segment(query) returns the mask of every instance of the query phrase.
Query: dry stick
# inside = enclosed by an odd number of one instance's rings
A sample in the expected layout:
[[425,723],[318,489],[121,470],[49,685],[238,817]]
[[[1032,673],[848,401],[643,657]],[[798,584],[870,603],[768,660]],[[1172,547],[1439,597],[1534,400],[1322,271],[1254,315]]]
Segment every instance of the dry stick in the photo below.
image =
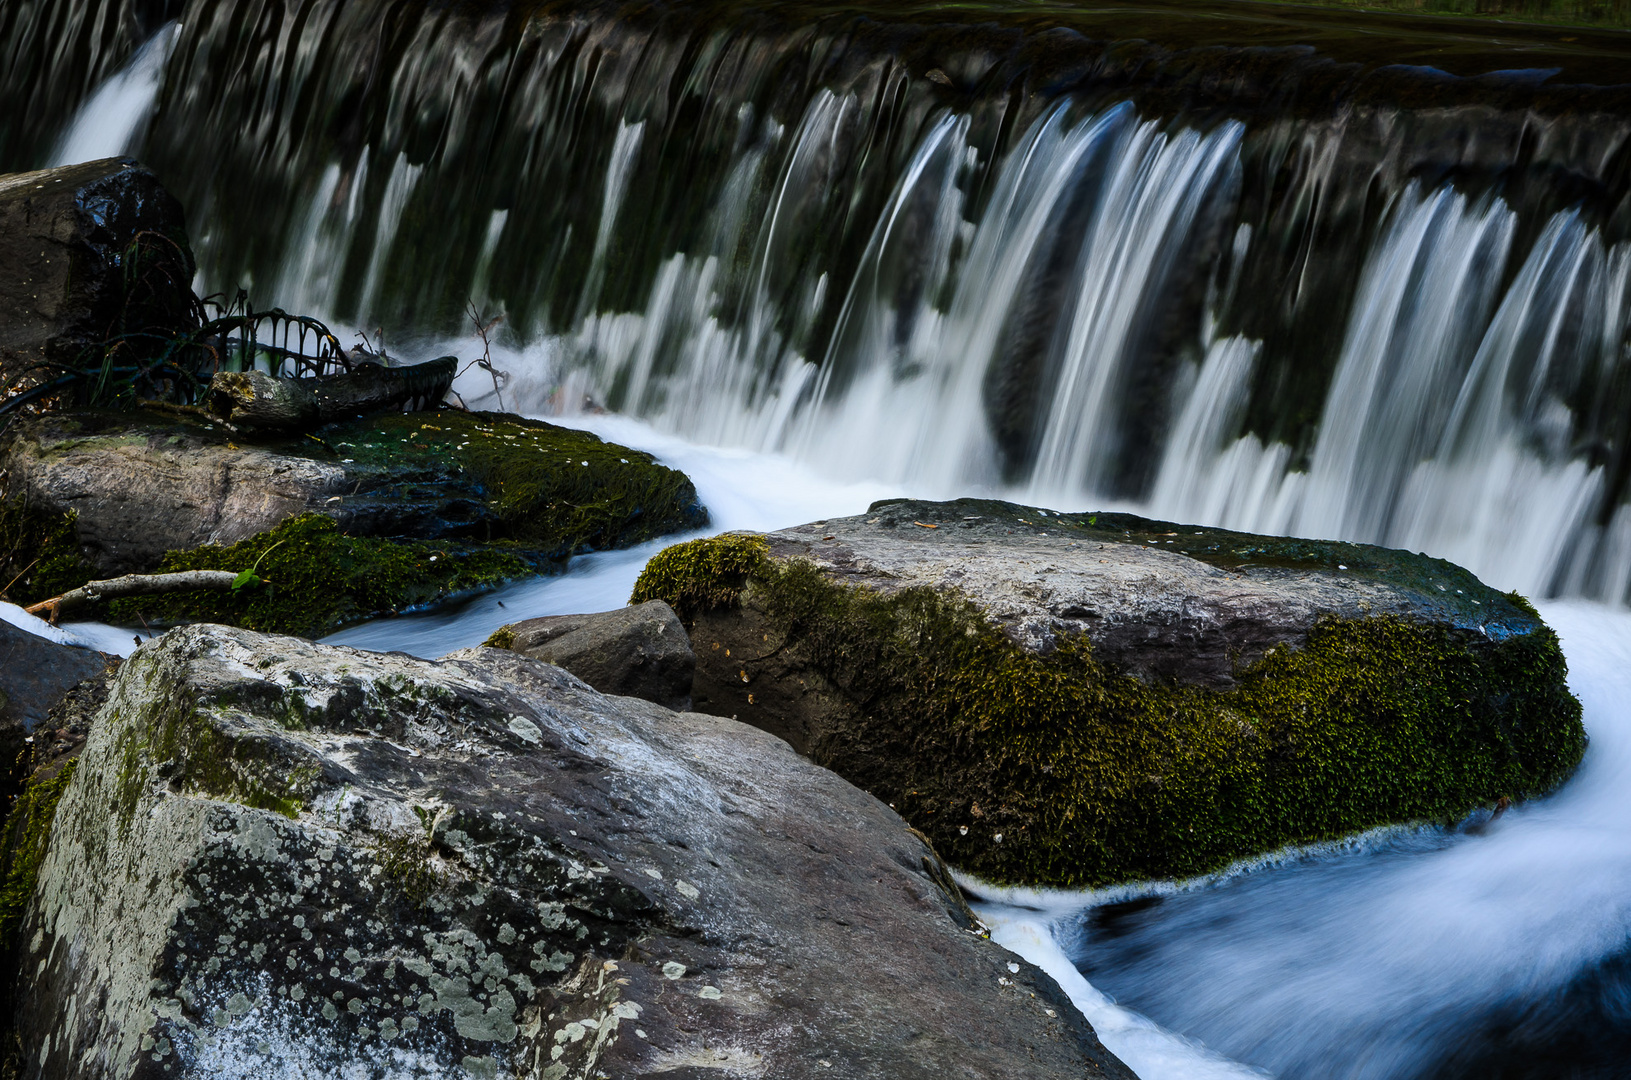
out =
[[25,609],[29,614],[46,617],[54,626],[62,613],[106,599],[200,589],[231,589],[239,575],[232,571],[210,570],[196,570],[182,572],[154,574],[131,574],[112,579],[93,581],[60,596],[39,602]]
[[0,589],[0,598],[7,594],[12,586],[39,563],[43,556],[37,558],[20,572],[14,576],[4,589]]

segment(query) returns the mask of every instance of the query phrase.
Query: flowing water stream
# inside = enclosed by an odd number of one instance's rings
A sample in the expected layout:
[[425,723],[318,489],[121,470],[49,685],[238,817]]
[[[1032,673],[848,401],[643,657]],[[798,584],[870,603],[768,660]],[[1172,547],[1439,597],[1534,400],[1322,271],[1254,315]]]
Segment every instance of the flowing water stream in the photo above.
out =
[[[1444,556],[1537,599],[1562,636],[1593,742],[1581,772],[1560,794],[1472,829],[1388,831],[1319,851],[1289,852],[1211,879],[1073,895],[981,891],[997,939],[1053,971],[1112,1048],[1146,1077],[1631,1077],[1631,829],[1619,804],[1631,755],[1631,97],[1602,73],[1631,70],[1631,42],[1608,33],[1508,36],[1399,22],[1388,56],[1312,17],[1282,24],[1223,2],[1207,48],[1154,47],[1108,15],[1000,11],[1009,29],[776,7],[749,16],[645,7],[508,16],[317,0],[104,0],[84,25],[0,31],[60,37],[61,50],[20,77],[59,84],[53,120],[0,126],[0,168],[134,151],[158,167],[190,209],[203,289],[235,288],[353,329],[383,326],[404,356],[470,351],[465,306],[505,319],[492,357],[509,381],[460,380],[466,401],[547,416],[650,451],[692,476],[718,527],[763,529],[859,511],[881,496],[995,494],[1061,509],[1128,508],[1172,520],[1390,544]],[[516,585],[459,609],[356,626],[331,640],[433,656],[477,642],[504,620],[619,606],[652,547],[579,559],[564,576]],[[1152,2],[1149,29],[1188,34]]]

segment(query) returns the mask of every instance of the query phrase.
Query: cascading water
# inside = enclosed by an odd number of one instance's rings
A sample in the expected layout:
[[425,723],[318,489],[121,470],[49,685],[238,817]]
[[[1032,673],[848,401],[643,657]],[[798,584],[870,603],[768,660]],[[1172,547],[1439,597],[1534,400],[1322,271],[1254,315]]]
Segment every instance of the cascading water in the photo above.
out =
[[[787,454],[839,480],[886,480],[926,494],[1005,492],[1064,507],[1129,506],[1187,521],[1405,545],[1459,560],[1504,588],[1625,601],[1631,578],[1627,244],[1620,237],[1631,121],[1597,90],[1577,88],[1562,111],[1521,75],[1469,89],[1423,74],[1446,107],[1432,114],[1354,97],[1376,75],[1354,76],[1300,124],[1244,105],[1242,86],[1191,90],[1161,113],[1135,84],[1116,102],[1103,46],[1075,46],[1096,75],[1017,97],[997,90],[1034,81],[1043,61],[978,55],[962,38],[937,47],[933,80],[859,31],[552,17],[515,25],[445,16],[365,32],[358,7],[265,5],[250,31],[233,3],[200,0],[114,79],[156,87],[155,57],[175,41],[147,150],[194,210],[202,280],[388,335],[398,348],[456,331],[467,307],[500,317],[514,406],[570,413],[584,397],[694,442]],[[1305,60],[1275,54],[1262,61],[1267,85],[1309,85]],[[200,143],[221,169],[193,170]]]
[[[389,335],[394,350],[457,351],[466,309],[505,319],[493,359],[511,374],[502,403],[652,447],[693,474],[720,527],[762,528],[859,509],[876,495],[1003,493],[1064,508],[1126,506],[1171,519],[1423,548],[1531,595],[1631,600],[1631,99],[1599,84],[1631,48],[1600,37],[1534,54],[1557,73],[1513,71],[1513,47],[1401,36],[1385,58],[1307,21],[1247,47],[1175,49],[1108,38],[1131,15],[1001,12],[1012,32],[910,8],[850,15],[621,8],[413,9],[379,0],[105,0],[55,30],[0,20],[9,44],[61,34],[64,48],[29,73],[60,72],[52,131],[27,118],[0,130],[0,167],[139,145],[190,207],[205,288],[249,287],[257,298]],[[1624,613],[1564,605],[1545,609],[1562,629],[1595,742],[1583,774],[1560,798],[1515,812],[1480,836],[1420,831],[1210,884],[1107,896],[1013,897],[988,909],[1004,941],[1051,964],[1111,1045],[1148,1078],[1250,1075],[1259,1067],[1287,1077],[1547,1076],[1546,1055],[1580,1043],[1567,1075],[1624,1076],[1625,845],[1613,813],[1631,623]],[[498,618],[620,604],[643,555],[637,551],[446,614],[354,629],[347,641],[432,654],[479,640]],[[1090,978],[1182,1037],[1114,1007],[1068,966],[1067,953]],[[110,133],[81,152],[61,132],[77,108],[73,131]],[[466,377],[465,399],[490,404],[493,384]],[[91,72],[158,96],[151,110]]]

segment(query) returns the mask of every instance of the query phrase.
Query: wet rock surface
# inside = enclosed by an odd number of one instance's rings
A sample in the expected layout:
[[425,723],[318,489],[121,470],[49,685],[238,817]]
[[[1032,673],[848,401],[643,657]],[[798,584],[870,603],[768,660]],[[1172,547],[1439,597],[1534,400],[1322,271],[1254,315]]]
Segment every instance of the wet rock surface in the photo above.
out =
[[1021,649],[1045,655],[1067,638],[1086,635],[1097,658],[1146,679],[1227,688],[1237,672],[1279,645],[1301,646],[1320,619],[1390,617],[1449,625],[1497,640],[1540,627],[1534,613],[1447,560],[1369,545],[1245,534],[1108,513],[1067,514],[1001,502],[968,499],[942,503],[899,500],[875,504],[867,514],[815,523],[767,534],[772,558],[809,560],[831,581],[891,593],[921,585],[967,597]]
[[432,663],[202,625],[168,633],[127,660],[58,807],[50,846],[21,929],[20,1028],[32,1075],[43,1078],[336,1076],[360,1077],[1132,1077],[1100,1045],[1051,980],[971,932],[929,849],[887,808],[762,732],[729,721],[599,694],[562,670],[501,649],[475,649]]
[[488,644],[563,667],[601,692],[642,698],[678,711],[690,708],[695,657],[686,629],[669,605],[658,600],[606,612],[542,617],[508,625],[496,633]]
[[14,733],[25,734],[34,730],[74,685],[103,671],[114,658],[97,651],[60,644],[0,621],[0,738],[8,738]]
[[40,360],[74,365],[82,350],[118,334],[185,324],[192,315],[193,258],[188,244],[181,206],[150,171],[129,158],[114,158],[65,167],[0,176],[0,373],[11,373]]

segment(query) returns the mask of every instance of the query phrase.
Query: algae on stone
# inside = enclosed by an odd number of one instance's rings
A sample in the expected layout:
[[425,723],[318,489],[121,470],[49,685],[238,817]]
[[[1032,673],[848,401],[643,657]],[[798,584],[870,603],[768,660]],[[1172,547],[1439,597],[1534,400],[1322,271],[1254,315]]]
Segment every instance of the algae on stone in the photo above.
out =
[[1283,644],[1237,667],[1227,687],[1139,677],[1099,660],[1087,635],[1066,635],[1049,651],[1026,650],[955,589],[915,586],[890,590],[835,581],[808,558],[770,557],[763,537],[728,536],[678,545],[654,556],[635,587],[635,599],[665,598],[686,616],[701,664],[736,651],[721,681],[741,684],[728,709],[753,722],[766,697],[812,716],[809,756],[889,803],[952,863],[992,881],[1077,887],[1200,874],[1284,845],[1331,839],[1378,825],[1416,821],[1453,823],[1481,804],[1545,795],[1571,774],[1587,742],[1556,636],[1519,597],[1501,598],[1533,630],[1493,636],[1448,620],[1414,622],[1394,615],[1320,618],[1300,645]]
[[93,578],[93,568],[83,557],[79,548],[75,514],[49,511],[32,504],[23,496],[0,492],[0,596],[12,602],[27,605],[66,592]]
[[[603,441],[593,434],[512,416],[447,410],[362,418],[299,437],[235,433],[186,417],[142,417],[106,412],[51,415],[13,431],[2,456],[18,494],[0,507],[0,562],[14,599],[31,602],[62,593],[96,576],[175,569],[246,569],[264,554],[261,574],[274,588],[115,603],[104,614],[132,625],[208,619],[276,632],[319,634],[372,615],[418,608],[554,569],[573,554],[646,542],[660,534],[704,526],[708,518],[689,479],[640,452]],[[324,530],[317,514],[338,524]]]
[[231,591],[199,590],[115,601],[106,605],[107,618],[121,622],[216,621],[262,631],[318,636],[360,619],[418,608],[481,591],[536,573],[546,561],[522,549],[454,542],[438,543],[345,536],[332,520],[316,513],[289,519],[273,529],[229,546],[207,546],[167,555],[158,569],[164,572],[201,569],[244,571],[256,566],[260,583]]
[[14,943],[12,939],[34,890],[39,868],[46,854],[57,805],[73,776],[77,762],[71,760],[53,775],[30,780],[11,808],[0,835],[0,955],[9,952]]
[[638,544],[663,534],[704,526],[708,519],[687,476],[661,465],[649,454],[606,442],[594,434],[508,414],[447,411],[377,416],[324,431],[324,442],[357,465],[459,472],[475,485],[487,505],[483,538],[511,538],[555,557]]

